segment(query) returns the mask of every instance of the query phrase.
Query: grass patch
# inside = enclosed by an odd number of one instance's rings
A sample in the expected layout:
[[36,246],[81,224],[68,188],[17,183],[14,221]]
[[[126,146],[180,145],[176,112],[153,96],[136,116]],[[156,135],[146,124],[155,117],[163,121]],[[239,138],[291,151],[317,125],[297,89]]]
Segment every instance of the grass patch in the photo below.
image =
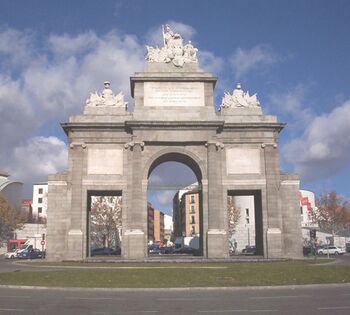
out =
[[[121,267],[127,266],[140,267],[135,269],[72,269],[30,272],[0,273],[0,284],[45,286],[78,287],[123,288],[156,288],[179,287],[219,287],[242,286],[287,285],[332,283],[345,283],[350,282],[350,266],[332,265],[319,265],[320,261],[315,262],[307,261],[287,261],[285,262],[253,263],[227,263],[203,264],[199,263],[193,264],[180,263],[172,264],[159,264],[155,263],[147,264],[122,264]],[[84,263],[63,263],[73,265],[105,266],[110,264]],[[205,266],[216,267],[218,268],[204,269]],[[152,266],[157,268],[147,269]],[[161,267],[172,267],[171,269]],[[117,264],[112,264],[115,268]]]

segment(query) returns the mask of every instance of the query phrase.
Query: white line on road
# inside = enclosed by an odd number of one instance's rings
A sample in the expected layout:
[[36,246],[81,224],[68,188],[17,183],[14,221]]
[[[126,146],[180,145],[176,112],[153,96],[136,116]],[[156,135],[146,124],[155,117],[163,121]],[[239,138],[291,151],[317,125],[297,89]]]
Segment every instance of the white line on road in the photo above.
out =
[[146,313],[158,313],[161,311],[155,311],[149,310],[151,311],[127,311],[115,312],[112,314],[130,314],[137,313],[135,314]]
[[221,313],[229,313],[236,312],[240,313],[244,312],[249,313],[256,313],[273,312],[277,312],[280,310],[270,309],[259,309],[255,310],[243,309],[232,309],[230,310],[199,310],[198,313],[216,313],[214,314]]
[[346,309],[350,309],[350,306],[339,306],[335,307],[326,307],[318,308],[318,310],[339,310]]
[[250,297],[248,298],[252,300],[267,299],[276,299],[293,298],[309,298],[312,296],[308,295],[301,295],[295,296],[288,295],[284,296],[270,296],[254,297]]
[[206,301],[209,299],[197,298],[158,298],[157,301]]
[[124,301],[127,299],[123,298],[102,298],[86,297],[67,297],[64,299],[73,300],[109,300],[120,301]]
[[4,295],[0,296],[0,298],[14,298],[19,299],[24,298],[22,299],[33,298],[30,296],[13,296],[11,295],[3,296]]
[[23,309],[0,309],[0,313],[2,311],[13,311],[22,312],[26,310]]

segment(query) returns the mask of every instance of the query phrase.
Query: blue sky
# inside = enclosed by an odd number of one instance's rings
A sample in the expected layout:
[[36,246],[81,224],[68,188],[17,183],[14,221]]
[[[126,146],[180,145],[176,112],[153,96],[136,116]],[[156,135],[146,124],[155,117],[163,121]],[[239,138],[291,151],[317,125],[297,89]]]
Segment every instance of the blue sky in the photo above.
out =
[[[217,107],[225,90],[230,92],[238,81],[242,83],[242,88],[258,95],[264,113],[277,115],[280,121],[288,124],[281,134],[281,169],[300,173],[301,188],[313,190],[317,194],[323,191],[335,190],[350,200],[349,180],[350,176],[350,36],[350,1],[297,0],[255,1],[207,1],[203,0],[157,1],[146,0],[106,1],[19,1],[13,0],[0,2],[0,168],[12,174],[12,178],[25,182],[25,195],[29,194],[33,182],[46,181],[47,174],[65,170],[67,161],[66,138],[58,123],[67,121],[70,115],[80,113],[90,92],[101,91],[104,79],[111,81],[114,92],[122,91],[130,104],[129,76],[144,68],[145,44],[161,43],[161,25],[168,23],[187,40],[191,40],[198,49],[201,67],[212,72],[219,77],[215,94]],[[158,203],[159,208],[170,206],[163,197],[164,204]]]

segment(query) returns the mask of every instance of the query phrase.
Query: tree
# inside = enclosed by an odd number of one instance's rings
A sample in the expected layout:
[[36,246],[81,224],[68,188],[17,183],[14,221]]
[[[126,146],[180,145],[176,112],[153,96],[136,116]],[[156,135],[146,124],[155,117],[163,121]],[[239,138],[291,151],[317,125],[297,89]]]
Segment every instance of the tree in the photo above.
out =
[[11,207],[4,195],[0,193],[0,241],[4,241],[13,238],[13,234],[16,229],[21,229],[25,221],[25,216],[21,213],[19,209],[14,209],[16,208]]
[[116,248],[120,247],[120,237],[122,225],[122,196],[92,196],[91,215],[90,221],[91,237],[91,242],[97,247],[105,247]]
[[340,196],[334,191],[331,192],[322,193],[320,197],[316,200],[317,209],[315,213],[316,220],[319,225],[321,229],[332,234],[333,236],[338,232],[344,229],[350,225],[347,205],[349,204]]
[[233,237],[234,234],[236,230],[236,227],[238,223],[241,216],[241,213],[239,208],[235,205],[233,196],[228,196],[227,199],[227,205],[228,223],[229,243],[230,251],[233,252],[235,251],[235,241]]

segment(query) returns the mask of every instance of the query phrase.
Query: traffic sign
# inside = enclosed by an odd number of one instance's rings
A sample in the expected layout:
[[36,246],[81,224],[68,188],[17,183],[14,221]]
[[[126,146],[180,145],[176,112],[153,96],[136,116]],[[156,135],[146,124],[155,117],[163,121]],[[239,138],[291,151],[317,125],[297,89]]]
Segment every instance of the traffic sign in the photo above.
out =
[[45,240],[43,240],[39,243],[43,246],[45,245]]

